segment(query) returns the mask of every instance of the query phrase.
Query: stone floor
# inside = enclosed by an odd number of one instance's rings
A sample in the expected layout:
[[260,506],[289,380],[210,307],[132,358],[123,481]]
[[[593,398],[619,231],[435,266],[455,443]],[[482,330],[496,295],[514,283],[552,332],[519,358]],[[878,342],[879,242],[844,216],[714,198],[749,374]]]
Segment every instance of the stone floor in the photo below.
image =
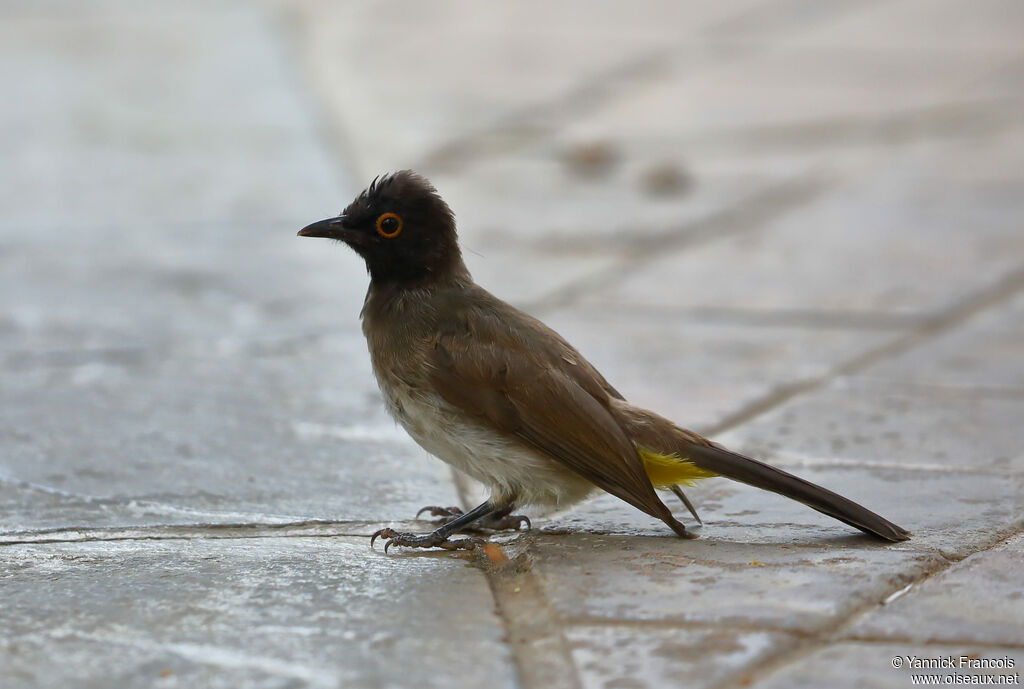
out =
[[[726,2],[538,3],[125,0],[6,0],[0,10],[0,483],[0,687],[500,687],[547,688],[913,686],[913,659],[970,656],[1015,667],[934,669],[940,675],[1018,678],[1024,659],[1024,104],[1024,4],[1017,0],[730,0]],[[294,238],[298,227],[341,209],[375,174],[404,166],[429,175],[457,212],[470,268],[486,287],[550,322],[634,401],[866,503],[916,534],[908,543],[884,546],[795,503],[715,478],[689,492],[706,522],[697,541],[678,541],[662,525],[609,496],[537,521],[531,534],[505,543],[512,564],[495,569],[466,554],[371,550],[366,536],[384,525],[430,528],[410,520],[422,504],[469,502],[478,491],[418,449],[384,416],[357,322],[367,278],[358,260],[339,246]]]

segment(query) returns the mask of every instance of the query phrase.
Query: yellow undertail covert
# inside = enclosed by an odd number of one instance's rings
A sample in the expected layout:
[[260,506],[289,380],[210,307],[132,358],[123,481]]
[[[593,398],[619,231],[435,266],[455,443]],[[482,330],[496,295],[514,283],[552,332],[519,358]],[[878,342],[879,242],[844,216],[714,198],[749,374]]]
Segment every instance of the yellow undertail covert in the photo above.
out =
[[696,466],[689,460],[674,454],[664,454],[639,446],[637,450],[648,477],[656,488],[666,488],[676,485],[693,486],[697,480],[717,476],[717,474],[707,471]]

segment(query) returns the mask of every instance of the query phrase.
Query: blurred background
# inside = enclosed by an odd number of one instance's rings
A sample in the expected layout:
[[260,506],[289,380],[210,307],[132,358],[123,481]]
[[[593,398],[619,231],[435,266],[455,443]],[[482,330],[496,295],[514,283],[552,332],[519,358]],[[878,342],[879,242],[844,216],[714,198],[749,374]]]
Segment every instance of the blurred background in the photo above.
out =
[[[889,460],[856,429],[874,425],[891,449],[931,467],[950,467],[966,452],[988,469],[1020,468],[1024,332],[1024,4],[1016,0],[757,0],[539,3],[258,1],[3,0],[0,7],[0,531],[15,539],[52,531],[325,520],[374,523],[411,517],[421,505],[459,500],[447,468],[419,452],[383,414],[357,321],[367,281],[360,259],[340,246],[293,236],[306,223],[335,214],[377,174],[410,167],[429,177],[455,211],[468,265],[479,283],[562,331],[628,397],[700,431],[729,433],[734,442],[783,462]],[[897,359],[801,410],[757,427],[743,424],[800,393],[909,348],[980,313],[982,320],[969,337],[940,342],[926,366]],[[937,389],[997,391],[981,402],[935,397]],[[780,520],[829,533],[832,526],[782,511]],[[608,509],[599,506],[574,525],[599,524]],[[1002,501],[1019,506],[1019,493],[1006,481]],[[952,428],[960,445],[934,439]]]

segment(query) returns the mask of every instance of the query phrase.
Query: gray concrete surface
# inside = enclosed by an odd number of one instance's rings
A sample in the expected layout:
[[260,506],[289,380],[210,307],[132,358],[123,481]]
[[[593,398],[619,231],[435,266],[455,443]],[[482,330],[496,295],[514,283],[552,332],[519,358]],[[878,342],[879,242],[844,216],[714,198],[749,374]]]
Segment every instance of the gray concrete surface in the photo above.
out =
[[[913,674],[1019,676],[1024,659],[1022,548],[1024,505],[1024,6],[1016,0],[735,0],[713,3],[336,3],[325,0],[9,2],[0,3],[0,581],[0,687],[491,687],[551,688],[913,686]],[[530,535],[501,537],[513,564],[495,569],[470,554],[371,550],[366,536],[384,525],[429,529],[411,518],[421,505],[469,503],[479,491],[420,450],[385,417],[356,320],[367,280],[359,260],[338,246],[294,238],[301,225],[337,211],[376,174],[405,166],[429,175],[456,211],[470,268],[481,284],[543,318],[574,342],[630,399],[866,503],[916,533],[908,543],[883,546],[797,504],[716,478],[689,491],[706,522],[697,541],[678,541],[659,523],[606,495],[561,515],[537,515]],[[897,662],[963,656],[1012,663],[1014,668],[917,670]]]

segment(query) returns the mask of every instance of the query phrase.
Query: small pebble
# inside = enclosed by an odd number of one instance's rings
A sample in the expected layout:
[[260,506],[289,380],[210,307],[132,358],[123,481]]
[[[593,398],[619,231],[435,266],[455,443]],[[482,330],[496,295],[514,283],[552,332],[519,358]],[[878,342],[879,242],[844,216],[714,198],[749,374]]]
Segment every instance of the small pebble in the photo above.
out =
[[684,194],[692,185],[692,179],[687,172],[674,163],[659,163],[648,168],[641,174],[640,185],[643,191],[652,196],[663,196]]
[[582,177],[594,178],[606,176],[618,161],[618,155],[612,146],[607,142],[593,141],[576,144],[564,150],[563,155],[563,160],[570,172]]

